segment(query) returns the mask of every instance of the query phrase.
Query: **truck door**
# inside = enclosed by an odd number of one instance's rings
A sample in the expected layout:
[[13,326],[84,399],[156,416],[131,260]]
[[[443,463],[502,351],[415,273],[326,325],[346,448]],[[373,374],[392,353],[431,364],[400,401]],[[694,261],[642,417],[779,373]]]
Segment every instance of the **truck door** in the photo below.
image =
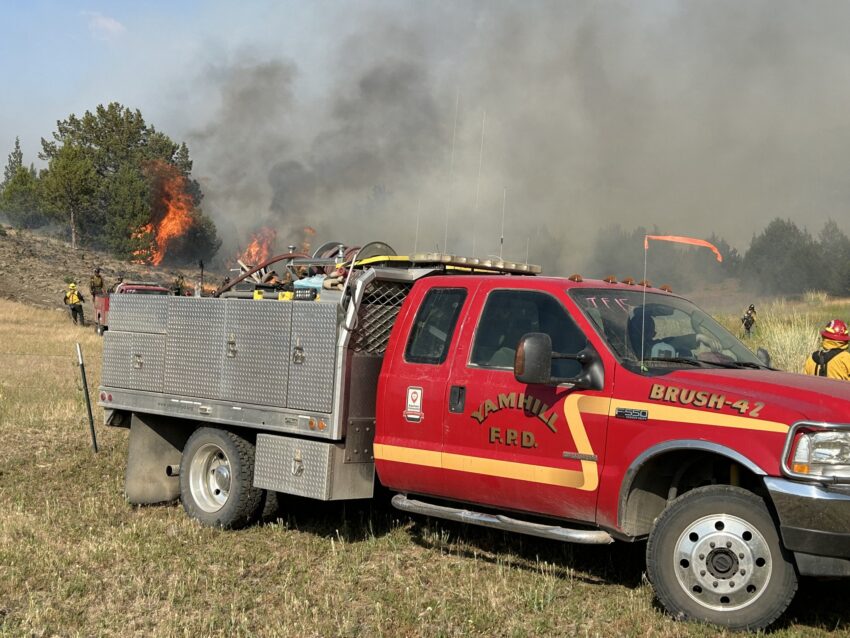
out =
[[399,317],[400,332],[387,351],[379,385],[378,424],[374,447],[377,472],[383,485],[400,491],[437,495],[442,494],[443,484],[440,459],[450,366],[453,359],[452,353],[457,346],[457,333],[470,292],[466,283],[453,285],[414,288],[408,301],[410,312],[415,314],[412,321]]
[[[545,332],[551,337],[554,352],[575,354],[587,346],[588,341],[561,301],[551,293],[526,289],[488,289],[481,288],[469,311],[459,342],[466,347],[456,347],[449,382],[449,396],[443,438],[444,496],[455,499],[579,520],[594,520],[598,479],[602,467],[610,399],[610,380],[603,390],[579,390],[564,386],[522,385],[513,375],[514,354],[521,336],[531,332]],[[552,377],[571,378],[581,373],[581,363],[558,358],[552,362]]]

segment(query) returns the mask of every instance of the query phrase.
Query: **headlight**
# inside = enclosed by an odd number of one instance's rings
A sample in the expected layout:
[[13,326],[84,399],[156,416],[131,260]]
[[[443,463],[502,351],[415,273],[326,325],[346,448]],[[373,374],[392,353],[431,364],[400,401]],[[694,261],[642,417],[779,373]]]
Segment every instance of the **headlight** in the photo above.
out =
[[783,466],[787,473],[802,478],[825,478],[850,480],[850,427],[842,425],[833,426],[824,424],[797,424],[790,429]]

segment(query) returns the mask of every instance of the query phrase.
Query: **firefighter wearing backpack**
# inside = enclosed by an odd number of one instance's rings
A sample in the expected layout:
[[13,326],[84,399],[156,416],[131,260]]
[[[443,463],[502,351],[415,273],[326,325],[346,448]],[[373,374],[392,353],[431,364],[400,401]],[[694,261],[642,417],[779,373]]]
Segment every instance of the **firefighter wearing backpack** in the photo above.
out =
[[828,323],[821,332],[822,341],[821,349],[811,354],[805,363],[804,374],[826,377],[841,380],[850,380],[850,352],[848,348],[850,344],[850,337],[846,323],[838,319],[834,319]]
[[84,300],[82,294],[78,291],[75,283],[70,283],[64,297],[64,303],[68,308],[72,319],[75,324],[85,325],[82,304]]

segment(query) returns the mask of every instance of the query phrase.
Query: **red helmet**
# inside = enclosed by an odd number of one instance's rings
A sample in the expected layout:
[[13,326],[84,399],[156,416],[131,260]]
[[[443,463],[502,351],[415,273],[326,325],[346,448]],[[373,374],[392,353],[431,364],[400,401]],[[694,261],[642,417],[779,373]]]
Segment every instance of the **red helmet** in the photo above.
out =
[[838,341],[850,341],[850,334],[848,334],[848,328],[846,323],[839,319],[832,319],[821,332],[822,338]]

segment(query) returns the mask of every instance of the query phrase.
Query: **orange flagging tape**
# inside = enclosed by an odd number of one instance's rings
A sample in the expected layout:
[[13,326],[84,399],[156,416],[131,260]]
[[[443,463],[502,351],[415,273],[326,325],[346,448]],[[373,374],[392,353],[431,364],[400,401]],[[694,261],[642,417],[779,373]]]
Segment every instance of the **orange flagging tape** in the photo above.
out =
[[722,262],[723,259],[721,254],[717,247],[707,241],[695,238],[680,236],[666,235],[668,236],[654,235],[645,235],[644,249],[648,250],[650,239],[654,240],[674,242],[709,248],[715,255],[718,262]]

